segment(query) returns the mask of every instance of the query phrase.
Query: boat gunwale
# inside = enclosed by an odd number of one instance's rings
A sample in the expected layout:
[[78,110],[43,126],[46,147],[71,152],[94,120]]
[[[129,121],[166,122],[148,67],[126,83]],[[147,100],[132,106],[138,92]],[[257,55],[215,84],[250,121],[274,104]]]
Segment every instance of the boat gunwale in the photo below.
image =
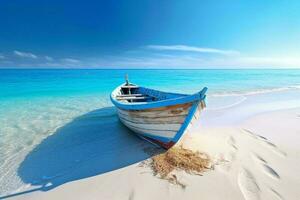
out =
[[156,108],[162,107],[171,106],[178,104],[183,104],[191,102],[199,101],[204,100],[206,96],[205,93],[207,90],[206,86],[200,91],[196,93],[191,95],[176,93],[171,93],[167,92],[165,93],[173,94],[184,95],[183,96],[175,98],[166,99],[158,101],[151,102],[147,102],[127,103],[123,103],[117,100],[113,97],[113,94],[121,89],[121,87],[125,84],[123,84],[119,86],[111,93],[110,98],[113,104],[117,107],[126,110],[140,110]]

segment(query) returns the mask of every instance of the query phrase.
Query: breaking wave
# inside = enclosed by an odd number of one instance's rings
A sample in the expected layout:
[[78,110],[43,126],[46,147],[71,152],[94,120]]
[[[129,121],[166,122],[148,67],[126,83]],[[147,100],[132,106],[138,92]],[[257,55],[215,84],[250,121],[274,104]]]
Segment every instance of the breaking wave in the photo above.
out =
[[233,96],[247,96],[261,94],[276,92],[278,92],[290,90],[300,90],[300,85],[295,85],[291,86],[282,87],[274,88],[265,88],[253,90],[243,91],[238,91],[222,92],[218,92],[208,95],[211,97],[216,97]]

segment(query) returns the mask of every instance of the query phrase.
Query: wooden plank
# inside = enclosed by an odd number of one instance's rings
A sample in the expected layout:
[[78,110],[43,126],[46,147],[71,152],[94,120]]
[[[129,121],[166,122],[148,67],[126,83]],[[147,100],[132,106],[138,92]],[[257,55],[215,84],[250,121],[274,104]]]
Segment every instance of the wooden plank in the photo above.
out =
[[119,117],[121,117],[127,119],[136,123],[149,123],[156,124],[160,123],[165,124],[169,123],[170,124],[182,124],[184,121],[186,117],[186,115],[176,116],[171,116],[155,117],[149,118],[151,117],[142,117],[138,116],[138,117],[131,115],[126,114],[119,112],[118,113]]
[[182,116],[186,117],[188,113],[188,111],[182,111],[181,113],[177,113],[175,114],[169,111],[152,112],[148,112],[142,113],[143,112],[137,113],[129,111],[119,110],[120,113],[123,114],[130,116],[134,118],[144,118],[148,119],[157,118],[165,118],[178,116]]
[[143,129],[152,130],[170,131],[178,131],[182,125],[183,124],[174,124],[166,123],[158,124],[140,123],[135,123],[135,122],[125,118],[120,118],[128,124],[134,127]]
[[130,96],[126,97],[117,97],[117,100],[143,100],[151,98],[152,97],[143,96],[141,97]]
[[187,115],[189,111],[190,107],[188,108],[180,109],[182,108],[174,109],[162,110],[146,111],[140,110],[142,111],[127,110],[117,109],[123,114],[125,114],[133,117],[140,118],[138,117],[145,118],[163,117],[179,116],[186,115]]
[[121,88],[127,88],[125,89],[130,88],[139,88],[139,86],[131,85],[123,85],[125,86],[121,86]]
[[123,94],[115,96],[118,97],[126,97],[137,96],[135,97],[141,96],[145,96],[147,95],[139,94]]
[[146,134],[155,136],[164,137],[173,138],[176,134],[178,132],[172,131],[166,131],[154,130],[150,130],[139,128],[132,126],[125,121],[121,119],[120,119],[125,126],[126,126],[133,131],[137,133]]
[[124,115],[129,116],[135,118],[149,119],[160,118],[178,117],[186,117],[188,113],[188,110],[184,110],[180,112],[175,113],[170,110],[165,111],[161,111],[145,112],[135,112],[128,110],[126,110],[118,109],[118,112]]
[[141,110],[137,110],[137,112],[142,111],[146,112],[157,111],[166,110],[181,109],[179,108],[183,109],[187,109],[191,107],[192,105],[192,103],[186,103],[184,104],[180,104],[169,106],[162,107],[149,109]]

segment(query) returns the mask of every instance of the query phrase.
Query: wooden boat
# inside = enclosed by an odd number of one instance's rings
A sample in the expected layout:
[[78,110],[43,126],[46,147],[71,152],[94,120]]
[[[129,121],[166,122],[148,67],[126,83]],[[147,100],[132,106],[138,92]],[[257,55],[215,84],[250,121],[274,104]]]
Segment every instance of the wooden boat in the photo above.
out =
[[126,78],[126,82],[115,89],[111,94],[111,101],[116,107],[120,121],[139,136],[153,143],[155,143],[167,149],[173,146],[189,128],[192,124],[192,123],[198,119],[201,111],[205,106],[205,100],[207,88],[205,87],[199,92],[192,95],[164,92],[140,86],[131,83],[130,84]]

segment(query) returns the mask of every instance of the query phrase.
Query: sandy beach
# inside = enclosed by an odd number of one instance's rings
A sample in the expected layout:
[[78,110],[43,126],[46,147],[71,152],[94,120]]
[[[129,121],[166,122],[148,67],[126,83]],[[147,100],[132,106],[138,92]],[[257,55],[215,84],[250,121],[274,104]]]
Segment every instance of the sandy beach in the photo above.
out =
[[163,1],[159,0],[115,1],[47,1],[42,0],[14,1],[5,0],[0,2],[0,199],[17,200],[300,200],[300,0],[288,1],[245,1],[181,0]]
[[[15,195],[10,199],[92,199],[131,199],[200,199],[256,200],[261,199],[268,200],[283,199],[296,200],[300,195],[298,187],[300,183],[300,175],[296,167],[300,165],[300,133],[300,108],[283,109],[279,106],[272,110],[258,114],[254,111],[252,116],[244,117],[245,112],[237,112],[248,107],[254,107],[250,97],[242,105],[215,111],[208,109],[202,114],[201,119],[180,141],[183,147],[209,154],[215,163],[214,169],[206,172],[201,176],[188,174],[181,171],[174,172],[180,182],[184,184],[185,188],[172,184],[167,181],[154,176],[152,170],[147,166],[140,163],[150,158],[141,158],[139,162],[102,174],[72,181],[50,189],[46,191],[38,189],[23,194]],[[144,144],[136,148],[138,151],[149,147]],[[233,118],[227,118],[233,112]]]

